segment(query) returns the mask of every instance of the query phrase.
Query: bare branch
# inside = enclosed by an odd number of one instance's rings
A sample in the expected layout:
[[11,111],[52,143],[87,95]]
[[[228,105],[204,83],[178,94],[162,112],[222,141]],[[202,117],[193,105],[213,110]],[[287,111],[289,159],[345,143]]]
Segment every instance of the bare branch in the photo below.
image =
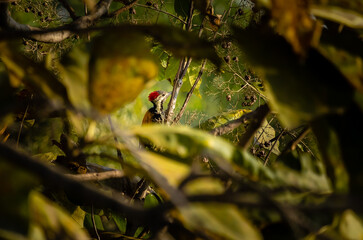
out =
[[67,176],[72,179],[80,181],[100,181],[113,178],[121,178],[125,176],[124,172],[123,171],[115,170],[114,171],[110,171],[95,173],[77,174],[64,174]]
[[188,93],[184,102],[181,109],[180,110],[177,116],[174,120],[173,123],[178,123],[183,114],[186,108],[186,106],[190,100],[191,96],[193,93],[196,87],[201,79],[203,73],[207,60],[203,60],[203,62],[201,68],[195,81],[192,87]]
[[270,149],[266,157],[264,162],[264,166],[266,166],[268,162],[269,158],[270,154],[271,156],[272,151],[277,143],[280,139],[285,131],[285,128],[284,131],[283,129],[275,140]]
[[259,107],[254,111],[243,115],[240,118],[230,121],[223,125],[211,130],[210,133],[213,135],[218,136],[226,134],[230,132],[241,125],[243,123],[248,120],[258,118],[262,115],[265,115],[267,111],[268,113],[269,111],[269,109],[267,105],[263,105]]
[[270,111],[269,107],[266,104],[259,107],[259,108],[254,111],[257,111],[258,109],[258,115],[257,113],[251,122],[250,125],[247,129],[246,133],[242,136],[242,138],[239,142],[239,146],[243,148],[244,149],[248,148],[249,145],[252,140],[255,133],[258,129],[259,128],[260,128],[263,121],[266,117]]

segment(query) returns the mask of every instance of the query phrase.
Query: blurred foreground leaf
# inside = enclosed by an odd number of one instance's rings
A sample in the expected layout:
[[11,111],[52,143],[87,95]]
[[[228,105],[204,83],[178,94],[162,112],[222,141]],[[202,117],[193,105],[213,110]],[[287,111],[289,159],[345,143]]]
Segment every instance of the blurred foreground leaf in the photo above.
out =
[[271,25],[275,27],[277,32],[283,36],[291,45],[294,51],[299,54],[304,54],[306,49],[310,46],[310,41],[311,41],[313,26],[314,28],[313,20],[310,15],[307,1],[295,1],[273,0],[259,0],[258,3],[262,4],[270,10],[272,19],[271,20]]
[[11,231],[25,235],[27,235],[29,218],[28,197],[29,192],[40,183],[37,180],[34,176],[25,171],[14,166],[9,164],[3,158],[1,155],[0,160],[0,180],[2,183],[0,187],[0,210],[1,214],[0,221],[0,229]]
[[343,75],[336,69],[334,65],[315,50],[310,50],[304,60],[295,55],[290,45],[281,37],[266,29],[248,29],[244,30],[235,27],[234,30],[237,40],[241,47],[248,61],[265,82],[266,94],[270,101],[269,104],[271,108],[279,113],[279,118],[285,126],[292,128],[312,120],[320,116],[331,113],[343,113],[345,108],[352,103],[353,97],[353,91]]
[[363,14],[359,14],[361,13],[355,11],[355,9],[348,9],[336,6],[328,6],[324,5],[320,6],[314,4],[311,8],[311,13],[316,16],[320,18],[326,19],[341,24],[343,24],[349,27],[354,28],[363,28]]
[[[271,187],[292,186],[298,187],[304,189],[310,189],[316,191],[326,192],[330,190],[329,186],[325,178],[324,172],[308,172],[304,169],[303,171],[299,172],[283,165],[270,166],[271,168],[263,166],[261,162],[246,151],[240,150],[227,141],[220,137],[216,137],[208,133],[188,127],[169,127],[160,125],[154,126],[145,126],[132,129],[132,133],[143,139],[146,139],[162,150],[159,154],[155,154],[151,160],[147,160],[148,164],[158,171],[171,179],[174,186],[186,176],[193,159],[197,159],[203,156],[207,156],[212,160],[222,169],[231,175],[233,175],[237,173],[251,181],[258,181],[262,184]],[[164,161],[166,166],[171,166],[166,169],[160,165]],[[167,156],[169,158],[159,157],[161,155]]]
[[0,57],[2,61],[6,66],[7,69],[10,76],[22,82],[29,87],[38,92],[47,96],[50,100],[54,100],[53,102],[55,107],[59,107],[59,104],[62,103],[68,104],[70,103],[68,98],[67,91],[63,84],[59,81],[55,75],[40,64],[33,61],[22,55],[15,50],[11,50],[12,48],[11,46],[3,42],[0,45]]
[[61,61],[56,63],[57,68],[60,74],[61,80],[67,89],[70,100],[76,108],[84,111],[89,109],[90,105],[88,98],[88,94],[87,89],[89,73],[88,69],[89,59],[90,57],[85,46],[82,46],[73,48],[70,52],[61,57]]
[[81,229],[79,225],[65,212],[58,206],[51,202],[43,196],[36,192],[32,192],[29,197],[31,223],[30,228],[30,239],[38,240],[43,239],[53,239],[57,238],[66,239],[76,239],[78,240],[89,239],[85,231]]
[[207,204],[201,204],[193,203],[184,208],[180,209],[181,214],[181,218],[185,226],[198,232],[201,232],[213,239],[234,239],[238,240],[243,239],[257,240],[262,238],[260,234],[256,228],[240,213],[238,208],[234,205],[213,203]]
[[118,32],[108,32],[94,40],[89,67],[89,98],[92,105],[102,113],[109,113],[121,107],[127,103],[135,99],[139,93],[143,90],[145,84],[152,79],[156,77],[158,70],[158,66],[151,55],[149,47],[143,36],[137,32],[130,32],[126,35]]

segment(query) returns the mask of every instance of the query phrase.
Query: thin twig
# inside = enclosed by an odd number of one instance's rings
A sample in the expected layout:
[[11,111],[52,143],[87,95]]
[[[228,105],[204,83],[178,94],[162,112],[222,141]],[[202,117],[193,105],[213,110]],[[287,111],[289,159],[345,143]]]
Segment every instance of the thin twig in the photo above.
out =
[[308,127],[304,128],[304,129],[295,140],[291,142],[290,149],[291,151],[295,150],[298,143],[303,140],[310,131],[312,129],[309,127]]
[[98,240],[102,240],[100,238],[100,236],[97,229],[95,221],[94,212],[94,207],[92,203],[91,208],[91,214],[93,227],[96,234]]
[[23,126],[26,116],[27,115],[31,100],[32,100],[33,96],[33,94],[31,94],[31,96],[26,108],[24,114],[22,118],[22,121],[21,121],[19,130],[17,138],[16,146],[18,147],[20,139],[20,137],[22,130]]
[[[116,145],[120,144],[119,143],[117,136],[116,136],[114,127],[110,115],[108,115],[108,119],[111,131],[113,135],[114,139]],[[123,156],[122,154],[120,150],[121,149],[116,148],[117,154],[117,156],[120,161],[122,167],[125,167],[123,166],[124,160]]]
[[147,8],[152,10],[157,11],[161,13],[163,13],[174,18],[178,20],[184,24],[185,24],[186,26],[187,22],[177,16],[165,11],[149,6],[141,4],[135,4],[135,6],[137,6]]
[[266,100],[268,99],[268,98],[252,85],[240,75],[229,65],[228,66],[234,75],[241,79],[244,83],[254,90],[255,92],[261,96]]
[[139,0],[135,0],[133,1],[127,5],[126,5],[119,9],[112,12],[113,13],[108,14],[109,17],[116,17],[120,14],[128,10],[134,6],[135,5],[136,5]]

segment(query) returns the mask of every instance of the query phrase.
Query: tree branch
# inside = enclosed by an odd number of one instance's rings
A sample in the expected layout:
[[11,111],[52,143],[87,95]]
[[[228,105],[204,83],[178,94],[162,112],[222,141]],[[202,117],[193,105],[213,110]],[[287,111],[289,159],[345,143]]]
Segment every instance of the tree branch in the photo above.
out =
[[78,18],[78,16],[76,15],[74,10],[70,5],[67,0],[59,0],[59,1],[68,12],[73,20],[79,19]]
[[[167,124],[170,124],[173,116],[176,104],[177,97],[182,86],[183,82],[183,77],[184,77],[189,66],[192,60],[191,56],[189,58],[181,60],[178,71],[175,78],[171,98],[169,102],[168,107],[166,111],[166,120],[165,120]],[[194,8],[193,1],[191,1],[188,18],[186,25],[187,32],[191,30],[193,14]]]
[[51,184],[59,187],[65,190],[70,194],[75,197],[81,202],[85,204],[92,204],[97,208],[109,208],[123,215],[132,221],[136,221],[140,224],[149,224],[154,221],[159,221],[163,222],[162,212],[158,212],[151,210],[145,210],[140,207],[132,206],[127,205],[117,199],[103,193],[97,190],[90,185],[78,181],[64,174],[56,168],[48,165],[24,154],[5,144],[0,144],[0,161],[7,161],[11,164],[14,164],[34,174],[43,181],[44,184]]
[[181,109],[180,110],[177,116],[174,120],[173,123],[178,123],[183,114],[186,108],[186,106],[190,100],[191,96],[193,93],[201,78],[206,64],[207,60],[203,60],[203,62],[201,68],[195,81],[192,87],[188,93],[184,102]]
[[248,120],[258,118],[262,115],[265,115],[269,110],[268,106],[266,104],[259,107],[254,111],[243,115],[239,118],[228,122],[225,124],[216,128],[213,129],[209,132],[213,135],[218,136],[226,134],[230,132],[241,125],[243,123]]
[[[18,23],[12,18],[8,9],[8,3],[0,3],[0,25],[3,29],[11,32],[15,31],[20,32],[32,39],[37,41],[54,43],[56,42],[60,42],[67,38],[71,36],[75,30],[85,29],[93,25],[95,21],[99,19],[107,13],[111,3],[112,3],[112,0],[101,0],[89,15],[81,17],[71,23],[55,29],[54,31],[48,31],[43,33],[39,33],[42,29],[40,28],[33,27],[23,24]],[[37,31],[38,33],[33,33]]]
[[242,137],[242,138],[239,142],[239,146],[243,148],[244,149],[248,148],[249,145],[252,140],[255,133],[261,126],[263,121],[266,117],[270,111],[269,106],[268,108],[267,104],[264,104],[256,109],[255,111],[256,111],[258,110],[258,114],[255,115],[252,122],[251,122],[249,127],[247,128],[246,132]]
[[113,178],[121,178],[125,176],[124,172],[119,170],[115,170],[111,171],[108,171],[96,173],[77,174],[64,174],[68,177],[75,180],[82,181],[100,181]]

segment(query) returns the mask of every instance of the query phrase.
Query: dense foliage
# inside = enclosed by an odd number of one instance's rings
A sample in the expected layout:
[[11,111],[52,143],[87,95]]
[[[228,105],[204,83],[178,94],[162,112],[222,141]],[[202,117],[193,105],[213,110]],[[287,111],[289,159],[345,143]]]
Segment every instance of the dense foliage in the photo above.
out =
[[[360,135],[363,131],[363,5],[360,0],[340,1],[324,0],[172,0],[99,0],[0,0],[0,235],[1,239],[271,239],[363,239],[363,166],[361,162],[363,151]],[[164,124],[141,125],[142,117],[151,105],[146,96],[154,90],[172,91],[171,98],[166,103]]]

